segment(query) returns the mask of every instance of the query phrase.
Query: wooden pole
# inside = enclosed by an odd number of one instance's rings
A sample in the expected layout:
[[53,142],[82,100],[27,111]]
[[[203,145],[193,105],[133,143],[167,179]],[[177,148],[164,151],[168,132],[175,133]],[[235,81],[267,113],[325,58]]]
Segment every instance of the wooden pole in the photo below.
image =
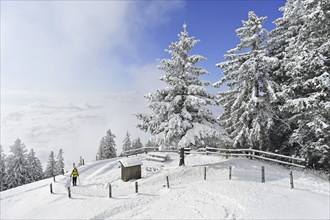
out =
[[184,148],[181,148],[180,151],[180,159],[179,166],[185,165],[184,158]]
[[206,180],[206,167],[204,167],[204,180]]
[[71,198],[71,191],[69,186],[68,189],[68,197]]
[[231,180],[232,174],[232,166],[229,166],[229,180]]
[[53,194],[52,182],[50,185],[50,193]]
[[84,159],[82,159],[82,165],[84,165]]
[[292,190],[294,188],[293,179],[293,174],[291,170],[289,176],[290,174],[290,184]]
[[53,181],[56,182],[55,180],[55,176],[53,176]]
[[138,193],[138,182],[135,182],[135,192]]
[[263,165],[261,168],[261,182],[264,183],[265,181],[265,169]]
[[169,180],[168,176],[166,176],[167,184],[167,188],[169,188]]
[[109,184],[109,198],[112,198],[112,191],[111,184]]

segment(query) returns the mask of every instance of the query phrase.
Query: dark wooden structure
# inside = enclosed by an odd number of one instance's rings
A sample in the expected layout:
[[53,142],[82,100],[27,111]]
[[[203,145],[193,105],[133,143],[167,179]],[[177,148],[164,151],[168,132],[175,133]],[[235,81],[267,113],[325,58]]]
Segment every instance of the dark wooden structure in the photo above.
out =
[[121,177],[124,182],[126,182],[132,179],[140,179],[141,177],[141,167],[142,163],[138,157],[132,157],[128,158],[124,158],[120,160],[119,161],[121,165]]

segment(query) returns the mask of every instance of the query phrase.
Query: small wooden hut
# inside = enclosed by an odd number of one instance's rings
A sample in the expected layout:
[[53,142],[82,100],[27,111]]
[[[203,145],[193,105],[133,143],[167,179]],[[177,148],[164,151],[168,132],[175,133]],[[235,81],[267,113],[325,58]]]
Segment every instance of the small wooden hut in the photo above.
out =
[[130,158],[124,158],[120,160],[119,161],[121,165],[121,177],[124,182],[126,182],[130,180],[131,179],[140,179],[141,177],[141,167],[142,163],[138,157],[132,157]]

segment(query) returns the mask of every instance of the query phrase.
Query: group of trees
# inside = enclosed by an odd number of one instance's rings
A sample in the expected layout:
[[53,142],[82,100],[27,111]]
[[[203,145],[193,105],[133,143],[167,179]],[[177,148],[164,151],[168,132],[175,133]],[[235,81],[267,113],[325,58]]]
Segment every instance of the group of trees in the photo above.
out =
[[60,174],[64,175],[64,169],[65,163],[64,165],[63,151],[64,150],[60,149],[55,160],[55,155],[53,151],[50,152],[46,167],[45,172],[44,171],[45,178],[52,177]]
[[[102,137],[100,143],[98,151],[96,157],[97,160],[101,160],[106,159],[117,157],[116,149],[116,145],[115,141],[116,135],[112,133],[110,129],[109,129],[104,137]],[[140,137],[139,137],[135,139],[131,140],[131,136],[129,132],[127,131],[125,137],[123,141],[122,150],[123,152],[135,149],[139,149],[144,147],[143,143],[141,141]]]
[[[199,41],[189,36],[185,24],[183,32],[179,33],[179,41],[172,43],[167,51],[172,58],[161,60],[158,68],[166,73],[161,79],[169,86],[144,96],[148,99],[152,114],[140,113],[136,115],[140,122],[137,126],[141,129],[150,133],[157,144],[166,148],[173,147],[177,148],[184,147],[198,148],[207,145],[240,148],[251,148],[276,152],[305,158],[308,166],[323,169],[330,168],[330,35],[330,2],[321,0],[290,0],[281,8],[283,16],[275,21],[276,28],[269,32],[262,27],[267,17],[259,17],[253,12],[248,13],[248,20],[243,22],[243,27],[236,30],[240,43],[225,55],[225,61],[215,65],[223,70],[224,77],[219,81],[213,84],[200,78],[200,76],[209,72],[196,65],[205,58],[199,55],[190,55],[189,52]],[[222,104],[224,111],[217,121],[207,107]],[[214,95],[209,93],[205,88],[210,85],[217,87],[223,86],[224,90]]]
[[137,138],[132,140],[132,142],[130,138],[131,136],[128,131],[127,131],[126,135],[123,141],[122,150],[123,152],[132,150],[137,149],[143,148],[144,146],[142,142],[141,141],[140,137]]
[[61,173],[60,171],[64,166],[63,152],[61,148],[58,155],[58,161],[55,161],[53,152],[52,151],[45,173],[43,170],[40,160],[36,156],[35,151],[32,149],[28,152],[24,143],[18,138],[11,147],[10,145],[10,155],[6,156],[3,151],[3,147],[0,145],[0,191],[8,189],[22,185],[40,180],[44,178],[50,177]]

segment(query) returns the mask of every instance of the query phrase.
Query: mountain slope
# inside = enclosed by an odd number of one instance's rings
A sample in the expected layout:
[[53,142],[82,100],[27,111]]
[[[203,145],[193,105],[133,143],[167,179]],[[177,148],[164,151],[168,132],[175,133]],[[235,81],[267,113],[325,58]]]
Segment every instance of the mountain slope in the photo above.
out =
[[[120,168],[118,158],[93,162],[79,168],[80,174],[77,187],[71,187],[72,193],[72,199],[68,198],[65,185],[68,175],[58,176],[53,184],[54,194],[50,194],[49,185],[53,179],[47,179],[1,192],[1,219],[127,219],[131,218],[144,219],[254,219],[330,219],[329,202],[329,183],[311,174],[301,171],[294,171],[294,189],[290,189],[289,178],[289,170],[280,166],[242,158],[225,159],[221,157],[201,155],[187,155],[186,160],[186,167],[178,167],[178,154],[170,154],[170,160],[164,163],[148,161],[145,154],[137,155],[142,161],[142,179],[138,180],[139,188],[139,193],[135,194],[135,180],[124,183],[120,178]],[[260,175],[261,166],[265,166],[266,174],[266,183],[260,183]],[[113,199],[108,198],[108,186],[111,182]],[[228,166],[232,166],[232,180],[228,179]],[[207,167],[207,180],[203,180],[204,174],[204,167]],[[166,188],[166,176],[169,176],[170,188]]]

